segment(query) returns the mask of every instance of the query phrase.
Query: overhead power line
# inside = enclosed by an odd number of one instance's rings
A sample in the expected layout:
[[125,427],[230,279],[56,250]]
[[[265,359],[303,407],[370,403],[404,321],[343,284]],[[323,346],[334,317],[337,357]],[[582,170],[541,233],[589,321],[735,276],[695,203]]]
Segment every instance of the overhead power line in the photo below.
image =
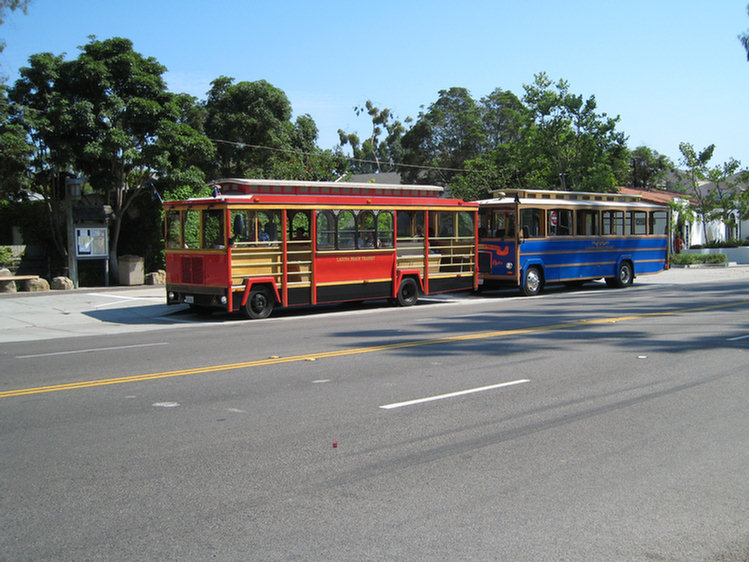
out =
[[[289,153],[304,156],[313,155],[313,153],[295,149],[279,148],[234,141],[229,141],[221,139],[208,138],[211,142],[226,144],[243,148],[253,148],[285,153]],[[395,167],[401,167],[425,170],[456,172],[488,173],[487,171],[481,170],[467,170],[463,168],[455,168],[399,163],[389,161],[385,164]],[[348,160],[361,163],[380,165],[385,163],[381,161],[364,159],[352,157],[344,155]]]

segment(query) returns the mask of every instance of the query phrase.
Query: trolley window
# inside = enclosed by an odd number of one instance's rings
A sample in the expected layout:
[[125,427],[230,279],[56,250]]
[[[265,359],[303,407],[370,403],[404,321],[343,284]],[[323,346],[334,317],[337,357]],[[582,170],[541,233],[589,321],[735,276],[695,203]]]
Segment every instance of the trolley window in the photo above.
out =
[[650,213],[650,234],[657,235],[663,235],[668,234],[668,215],[666,211],[655,211]]
[[647,235],[647,213],[644,211],[632,211],[631,214],[631,231],[633,235]]
[[552,209],[548,211],[547,216],[548,232],[549,236],[556,236],[569,235],[573,234],[573,214],[571,210],[567,209]]
[[541,236],[541,220],[542,212],[540,209],[531,208],[527,209],[522,209],[520,215],[521,232],[525,238],[533,238]]
[[614,210],[610,211],[603,211],[602,216],[602,235],[616,235],[621,236],[625,234],[625,215],[623,211],[617,211]]
[[598,222],[598,212],[590,210],[582,210],[577,212],[577,229],[576,234],[586,236],[594,236],[598,234],[599,227]]

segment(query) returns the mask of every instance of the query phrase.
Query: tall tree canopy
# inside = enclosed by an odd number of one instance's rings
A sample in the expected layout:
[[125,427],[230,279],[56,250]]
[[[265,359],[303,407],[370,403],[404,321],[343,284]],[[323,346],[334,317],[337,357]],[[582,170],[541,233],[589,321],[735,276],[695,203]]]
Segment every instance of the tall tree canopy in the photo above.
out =
[[63,57],[45,53],[30,56],[29,66],[20,69],[21,77],[8,92],[9,103],[7,117],[3,127],[10,135],[13,131],[17,134],[14,145],[4,144],[0,150],[3,159],[20,164],[25,156],[26,169],[11,176],[12,180],[1,183],[4,196],[14,199],[22,199],[35,195],[41,197],[47,206],[48,228],[51,240],[59,255],[64,256],[66,252],[62,206],[65,198],[65,181],[74,167],[74,150],[68,141],[71,128],[77,120],[76,108],[70,106],[57,88],[63,64]]
[[480,108],[466,88],[453,87],[448,90],[440,90],[438,100],[430,105],[426,112],[420,113],[414,125],[404,136],[402,142],[405,151],[403,163],[410,166],[402,168],[402,173],[407,182],[433,183],[445,186],[463,165],[465,161],[480,155],[486,140],[481,121],[482,113]]
[[594,95],[584,100],[582,96],[570,93],[568,84],[564,79],[553,84],[545,73],[537,74],[533,83],[525,86],[524,102],[533,119],[527,131],[528,144],[532,152],[547,163],[545,182],[547,186],[573,190],[594,191],[613,191],[617,182],[617,175],[626,171],[626,137],[615,129],[619,119],[596,113],[597,104]]
[[668,172],[674,169],[674,163],[666,156],[662,155],[646,146],[640,146],[631,151],[630,158],[630,162],[631,178],[627,185],[631,187],[651,189],[659,187],[664,184]]
[[329,179],[345,173],[346,161],[343,155],[321,150],[316,147],[317,126],[309,115],[299,116],[293,123],[291,105],[285,93],[264,80],[234,83],[233,78],[222,76],[213,81],[205,105],[206,114],[205,133],[217,144],[217,153],[211,174],[220,177],[272,177],[290,179]]
[[[347,133],[339,128],[338,132],[341,146],[350,145],[353,153],[353,171],[360,173],[372,173],[387,172],[395,170],[395,165],[403,160],[403,153],[402,138],[406,130],[403,124],[395,118],[391,110],[387,108],[381,110],[374,105],[372,101],[367,100],[363,107],[357,106],[353,108],[357,116],[366,112],[371,118],[372,130],[370,135],[362,141],[356,133]],[[410,117],[405,121],[410,123]]]
[[597,191],[613,191],[617,184],[625,183],[629,172],[628,155],[624,134],[615,130],[619,120],[597,112],[596,98],[571,94],[567,81],[561,80],[554,84],[544,72],[535,76],[533,84],[524,85],[525,93],[521,100],[510,92],[498,89],[478,103],[473,100],[465,89],[457,88],[440,92],[439,99],[420,115],[413,128],[404,135],[403,145],[406,150],[405,163],[426,168],[415,167],[404,170],[404,176],[410,181],[426,182],[448,185],[453,194],[466,198],[487,196],[490,190],[511,187]]
[[[129,39],[116,38],[100,41],[92,38],[75,60],[68,61],[48,53],[33,55],[9,93],[13,116],[10,123],[23,125],[29,143],[33,148],[28,172],[31,190],[42,195],[49,205],[51,217],[58,217],[66,178],[81,174],[85,177],[93,190],[102,194],[105,202],[113,208],[110,252],[116,258],[120,231],[125,213],[137,197],[150,190],[152,183],[166,178],[187,160],[212,160],[213,145],[187,123],[180,121],[184,100],[168,92],[162,76],[166,69],[154,59],[135,52]],[[198,171],[194,170],[194,182],[206,183]],[[116,260],[112,259],[112,272],[117,275]],[[66,245],[60,243],[57,248],[64,254]]]

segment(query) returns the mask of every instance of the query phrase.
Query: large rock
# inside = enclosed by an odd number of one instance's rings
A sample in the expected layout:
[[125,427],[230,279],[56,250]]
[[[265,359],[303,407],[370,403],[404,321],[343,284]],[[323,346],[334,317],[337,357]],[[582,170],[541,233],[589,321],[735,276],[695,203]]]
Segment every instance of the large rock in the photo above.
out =
[[148,285],[165,285],[166,279],[166,274],[165,270],[159,270],[155,272],[151,272],[146,275],[145,282]]
[[15,281],[9,280],[3,280],[2,277],[9,277],[13,274],[6,268],[0,268],[0,293],[16,293],[17,289]]
[[51,290],[71,290],[75,288],[73,281],[69,278],[64,276],[57,276],[52,279],[51,286]]
[[41,278],[31,279],[24,281],[24,290],[30,292],[37,292],[48,291],[50,290],[50,286],[49,282],[45,279],[40,277]]

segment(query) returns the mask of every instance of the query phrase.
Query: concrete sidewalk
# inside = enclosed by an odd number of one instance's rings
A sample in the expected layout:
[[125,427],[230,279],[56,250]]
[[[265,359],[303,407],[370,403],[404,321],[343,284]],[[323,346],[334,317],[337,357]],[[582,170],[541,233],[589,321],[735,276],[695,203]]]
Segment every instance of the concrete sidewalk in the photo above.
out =
[[[145,286],[133,287],[86,288],[69,291],[54,291],[35,293],[16,293],[0,294],[0,343],[32,341],[56,338],[124,333],[158,329],[170,325],[190,323],[197,318],[190,315],[185,317],[179,314],[187,308],[183,305],[168,307],[165,303],[165,286]],[[657,284],[662,285],[696,284],[719,282],[741,284],[749,283],[749,266],[732,266],[734,267],[678,268],[669,270],[659,274],[637,277],[635,285]]]
[[173,323],[168,317],[184,307],[167,307],[164,285],[144,286],[134,287],[86,288],[69,291],[53,291],[30,293],[25,292],[0,294],[0,343],[28,341],[78,336],[112,334],[160,328]]

